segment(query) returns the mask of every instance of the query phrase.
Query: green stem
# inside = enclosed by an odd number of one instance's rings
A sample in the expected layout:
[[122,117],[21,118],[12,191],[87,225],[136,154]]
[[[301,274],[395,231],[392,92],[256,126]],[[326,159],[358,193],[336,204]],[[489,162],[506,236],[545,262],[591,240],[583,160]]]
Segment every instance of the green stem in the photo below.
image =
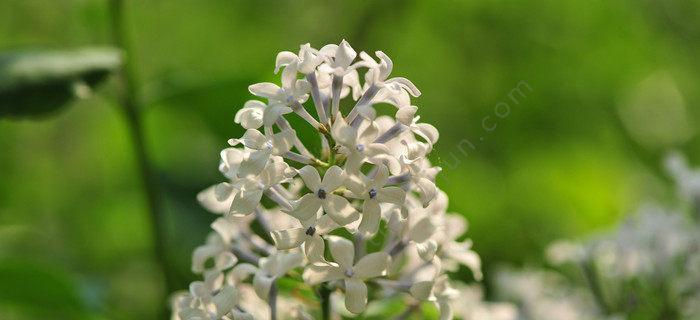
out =
[[270,289],[268,300],[269,302],[270,312],[270,320],[277,320],[277,301],[278,287],[275,279]]
[[330,298],[331,292],[330,288],[326,285],[322,284],[319,289],[320,302],[321,306],[322,320],[331,320],[331,303]]
[[597,269],[595,265],[595,261],[584,261],[582,265],[583,272],[589,288],[593,297],[601,312],[605,315],[610,315],[611,311],[605,299],[603,291],[598,275]]
[[122,0],[110,0],[110,9],[113,37],[116,45],[121,48],[125,57],[124,65],[118,74],[118,96],[128,127],[133,144],[141,181],[146,197],[154,242],[154,252],[160,271],[164,276],[166,295],[175,290],[175,277],[168,265],[164,209],[160,200],[160,192],[155,172],[149,160],[140,111],[142,107],[137,96],[137,83],[133,60],[133,54],[129,47],[125,30],[124,15],[124,4]]
[[329,156],[327,164],[328,167],[333,166],[336,162],[336,145],[335,141],[329,131],[320,131],[321,134],[325,137],[328,142],[330,150],[329,151]]

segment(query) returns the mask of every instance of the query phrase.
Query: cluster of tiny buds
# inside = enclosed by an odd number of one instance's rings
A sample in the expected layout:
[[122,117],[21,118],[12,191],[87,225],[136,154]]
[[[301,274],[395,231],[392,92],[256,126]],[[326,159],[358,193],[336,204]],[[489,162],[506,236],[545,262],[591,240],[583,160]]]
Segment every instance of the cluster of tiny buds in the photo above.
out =
[[[212,223],[213,231],[205,243],[193,252],[192,271],[204,279],[191,283],[189,291],[176,294],[173,299],[173,319],[276,319],[279,312],[293,318],[312,319],[314,314],[342,313],[349,315],[364,313],[369,303],[382,303],[385,299],[369,301],[370,297],[409,299],[413,305],[428,301],[436,305],[444,320],[452,317],[451,303],[459,294],[450,284],[445,272],[457,270],[460,265],[468,266],[477,280],[481,277],[479,256],[473,251],[469,240],[458,241],[466,231],[466,222],[461,215],[447,213],[447,196],[435,186],[435,178],[440,168],[431,165],[427,157],[440,136],[433,125],[420,122],[410,98],[419,96],[420,92],[412,82],[402,77],[389,77],[394,64],[382,51],[375,52],[377,59],[362,51],[359,56],[344,39],[339,45],[331,44],[316,49],[305,43],[296,54],[285,50],[277,55],[274,73],[281,73],[281,85],[267,82],[251,85],[248,91],[266,101],[250,100],[237,113],[234,120],[246,130],[242,137],[229,140],[230,146],[222,151],[219,169],[227,180],[201,192],[197,198],[206,209],[222,215]],[[289,120],[292,116],[297,125],[307,123],[317,132],[320,147],[308,148],[310,138],[300,139]],[[300,299],[291,292],[306,291],[319,294],[321,305]],[[343,297],[341,303],[329,304],[330,296]],[[284,288],[277,281],[286,278]]]

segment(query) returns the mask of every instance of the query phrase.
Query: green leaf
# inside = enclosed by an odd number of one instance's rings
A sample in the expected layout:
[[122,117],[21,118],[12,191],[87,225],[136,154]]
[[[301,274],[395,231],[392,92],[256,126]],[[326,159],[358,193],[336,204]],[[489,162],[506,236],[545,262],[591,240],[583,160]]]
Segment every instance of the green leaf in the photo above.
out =
[[47,317],[67,319],[78,319],[85,315],[85,308],[81,299],[79,289],[76,285],[74,279],[64,271],[51,265],[47,265],[21,259],[4,259],[0,260],[0,304],[5,308],[10,308],[22,315],[32,315],[34,319]]
[[7,117],[31,117],[44,116],[58,110],[76,97],[83,97],[90,93],[92,89],[120,66],[122,60],[120,51],[113,48],[83,48],[69,51],[40,51],[10,52],[0,54],[0,118]]

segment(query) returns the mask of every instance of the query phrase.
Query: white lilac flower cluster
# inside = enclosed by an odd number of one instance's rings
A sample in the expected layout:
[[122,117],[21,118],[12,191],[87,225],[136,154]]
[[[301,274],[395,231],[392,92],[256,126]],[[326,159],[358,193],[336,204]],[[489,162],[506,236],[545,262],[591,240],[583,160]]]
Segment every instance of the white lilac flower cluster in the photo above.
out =
[[546,253],[548,260],[557,272],[540,270],[517,271],[511,270],[499,274],[497,283],[498,291],[509,300],[519,303],[523,319],[623,319],[640,317],[644,319],[700,319],[700,224],[697,205],[700,194],[700,171],[689,168],[686,160],[678,154],[674,154],[666,160],[667,169],[676,183],[680,201],[669,208],[654,204],[644,205],[615,229],[583,242],[559,241],[550,245]]
[[[214,222],[206,243],[193,252],[192,271],[203,276],[203,280],[191,283],[189,292],[178,294],[174,299],[173,319],[275,319],[282,311],[286,317],[308,319],[318,313],[324,318],[340,310],[328,310],[330,294],[344,294],[344,308],[352,314],[364,313],[370,300],[397,296],[435,303],[443,320],[452,318],[451,301],[459,297],[444,273],[465,264],[476,278],[481,278],[479,257],[471,248],[471,241],[457,241],[466,231],[466,221],[461,216],[447,213],[447,197],[433,182],[440,168],[431,165],[427,158],[438,138],[438,132],[432,125],[420,122],[410,98],[421,93],[407,78],[391,77],[393,61],[381,51],[376,52],[376,59],[363,51],[358,55],[345,40],[338,45],[331,44],[316,49],[305,43],[297,54],[286,51],[277,54],[275,73],[281,72],[281,85],[266,82],[251,85],[248,91],[266,101],[250,100],[236,115],[234,120],[246,130],[242,137],[229,140],[230,147],[222,151],[219,169],[227,180],[200,193],[197,198],[210,211],[224,215]],[[310,125],[320,141],[314,155],[308,139],[301,139],[291,124]],[[390,115],[381,115],[381,104],[395,107]],[[300,299],[304,292],[315,292],[319,298]]]

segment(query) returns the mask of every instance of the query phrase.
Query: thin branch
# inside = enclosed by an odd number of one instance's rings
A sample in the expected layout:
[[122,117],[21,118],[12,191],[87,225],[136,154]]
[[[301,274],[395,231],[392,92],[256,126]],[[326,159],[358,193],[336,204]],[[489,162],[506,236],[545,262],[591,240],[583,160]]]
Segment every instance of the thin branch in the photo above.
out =
[[157,178],[148,156],[142,121],[140,114],[142,106],[139,100],[137,91],[138,85],[135,70],[133,52],[130,48],[125,28],[124,5],[123,0],[113,0],[110,2],[111,26],[115,45],[122,49],[126,58],[123,67],[117,75],[118,79],[118,98],[127,123],[133,144],[141,181],[146,197],[153,237],[155,242],[154,253],[160,271],[164,276],[166,295],[177,289],[176,276],[170,268],[167,253],[165,214],[160,197],[160,190],[157,182]]
[[314,103],[317,113],[320,122],[324,124],[328,124],[328,120],[323,103],[320,93],[318,83],[316,77],[315,71],[314,71],[306,75],[306,79],[307,79],[311,87],[311,91],[312,99]]
[[270,311],[270,319],[272,320],[276,320],[277,318],[277,302],[278,288],[277,284],[275,279],[275,281],[273,281],[269,292],[268,300]]
[[404,250],[408,244],[406,241],[402,240],[394,244],[394,246],[390,249],[388,253],[392,258],[396,256]]
[[319,293],[320,301],[321,306],[322,320],[331,320],[331,305],[330,296],[332,291],[326,284],[322,284],[319,289]]
[[257,266],[260,258],[261,257],[240,247],[236,246],[234,246],[231,250],[234,255],[239,259],[243,261],[254,265]]

